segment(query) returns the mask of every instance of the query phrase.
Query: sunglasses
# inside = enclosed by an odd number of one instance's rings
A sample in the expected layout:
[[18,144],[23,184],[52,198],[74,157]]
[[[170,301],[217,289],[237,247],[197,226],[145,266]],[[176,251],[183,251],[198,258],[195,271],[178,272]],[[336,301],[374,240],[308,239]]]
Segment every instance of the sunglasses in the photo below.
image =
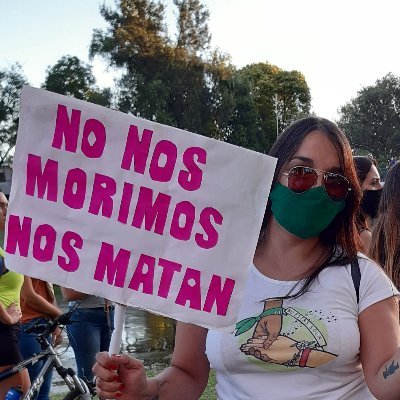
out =
[[335,202],[339,202],[345,199],[349,191],[351,190],[349,181],[343,176],[339,174],[317,170],[310,167],[300,166],[292,167],[289,172],[283,173],[282,175],[288,176],[288,188],[295,193],[303,193],[314,187],[318,180],[318,176],[323,175],[322,184],[324,187],[328,196]]

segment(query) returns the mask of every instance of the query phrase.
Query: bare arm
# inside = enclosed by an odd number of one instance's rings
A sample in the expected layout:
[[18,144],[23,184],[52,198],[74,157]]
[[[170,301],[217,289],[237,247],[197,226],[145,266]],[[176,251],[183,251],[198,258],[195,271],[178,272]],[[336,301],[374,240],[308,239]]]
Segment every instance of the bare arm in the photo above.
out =
[[359,323],[361,338],[360,355],[366,381],[370,390],[375,397],[380,400],[394,400],[399,399],[400,387],[400,341],[399,308],[398,299],[392,296],[391,298],[381,301],[369,307],[362,312],[359,317]]
[[62,294],[65,300],[71,301],[82,300],[89,296],[90,295],[68,288],[60,287],[61,289]]
[[31,278],[26,276],[25,276],[23,285],[21,289],[21,296],[24,300],[26,302],[32,307],[39,312],[43,313],[52,317],[56,317],[62,313],[60,309],[55,305],[44,298],[34,291]]
[[0,322],[4,323],[5,324],[10,324],[10,318],[3,304],[0,301]]
[[14,303],[7,307],[7,309],[0,301],[0,322],[5,323],[3,324],[11,325],[16,323],[20,320],[21,316],[21,312],[17,305]]
[[159,395],[162,400],[177,399],[187,400],[191,399],[196,400],[201,396],[207,384],[210,370],[209,362],[205,352],[207,329],[190,324],[178,323],[176,332],[175,347],[172,359],[172,366],[160,374],[155,378],[160,388]]
[[149,400],[158,398],[162,400],[198,400],[207,384],[210,367],[205,353],[206,329],[190,324],[178,323],[175,342],[175,348],[172,359],[172,365],[154,378],[146,379],[143,363],[127,356],[114,356],[110,359],[106,353],[100,353],[97,358],[98,361],[93,370],[97,377],[98,396],[102,398],[129,400]]

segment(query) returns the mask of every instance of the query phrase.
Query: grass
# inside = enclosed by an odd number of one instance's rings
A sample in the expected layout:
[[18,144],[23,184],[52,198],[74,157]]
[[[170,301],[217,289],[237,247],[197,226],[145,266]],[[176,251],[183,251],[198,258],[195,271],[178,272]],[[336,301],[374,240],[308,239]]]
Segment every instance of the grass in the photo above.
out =
[[[203,394],[199,400],[216,400],[217,396],[215,391],[216,379],[215,374],[213,370],[211,370],[207,386]],[[50,396],[50,400],[62,400],[65,396],[65,392],[64,394],[60,393],[62,394],[55,394]],[[154,374],[149,373],[149,376],[153,376]]]
[[216,382],[216,378],[214,370],[211,370],[207,386],[203,394],[200,399],[201,400],[216,400],[217,398],[216,392],[215,389]]

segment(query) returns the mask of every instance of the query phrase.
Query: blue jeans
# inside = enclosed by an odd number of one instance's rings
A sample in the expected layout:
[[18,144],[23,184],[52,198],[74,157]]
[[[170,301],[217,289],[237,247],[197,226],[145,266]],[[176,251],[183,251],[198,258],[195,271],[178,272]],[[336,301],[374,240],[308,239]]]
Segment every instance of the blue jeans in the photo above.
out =
[[112,332],[114,328],[114,309],[110,307],[108,315],[103,307],[98,308],[78,308],[74,313],[71,319],[72,323],[68,325],[68,336],[75,355],[78,376],[92,383],[94,376],[92,370],[95,360],[96,354],[101,351],[108,351]]
[[[36,323],[46,324],[48,321],[43,318],[35,318],[26,323],[22,324],[22,328],[20,340],[20,348],[22,355],[24,359],[28,358],[40,352],[41,348],[39,344],[36,339],[37,335],[38,334],[34,333],[26,334],[25,329]],[[52,371],[51,369],[45,378],[43,383],[40,389],[37,399],[40,400],[49,400],[49,395],[51,387],[52,381]],[[37,377],[46,360],[41,360],[35,364],[28,367],[28,370],[31,382]],[[52,339],[48,337],[49,342]]]

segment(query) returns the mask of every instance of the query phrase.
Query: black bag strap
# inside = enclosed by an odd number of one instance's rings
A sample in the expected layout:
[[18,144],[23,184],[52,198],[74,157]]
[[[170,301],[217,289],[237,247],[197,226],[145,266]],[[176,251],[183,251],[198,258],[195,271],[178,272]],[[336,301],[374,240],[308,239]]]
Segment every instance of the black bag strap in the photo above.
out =
[[359,290],[361,277],[361,273],[358,261],[358,258],[355,258],[351,263],[351,273],[354,286],[356,293],[357,301],[357,305],[359,302]]

